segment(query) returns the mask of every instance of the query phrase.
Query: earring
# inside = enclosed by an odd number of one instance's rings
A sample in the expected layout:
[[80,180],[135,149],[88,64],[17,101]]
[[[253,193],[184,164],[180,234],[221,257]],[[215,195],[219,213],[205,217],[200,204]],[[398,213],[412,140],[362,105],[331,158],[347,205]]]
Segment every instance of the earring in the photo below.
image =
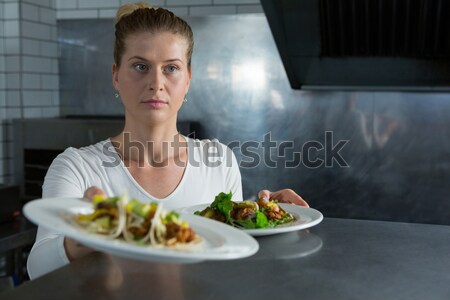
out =
[[185,97],[183,101],[184,103],[188,102],[187,98]]
[[120,96],[118,92],[117,91],[114,95],[117,100]]

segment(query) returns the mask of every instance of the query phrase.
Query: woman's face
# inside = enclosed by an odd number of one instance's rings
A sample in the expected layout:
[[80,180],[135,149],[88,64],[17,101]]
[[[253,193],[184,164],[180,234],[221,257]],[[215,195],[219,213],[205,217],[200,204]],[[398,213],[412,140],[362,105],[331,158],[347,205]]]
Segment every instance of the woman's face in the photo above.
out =
[[126,50],[122,57],[120,68],[113,64],[113,84],[120,95],[126,111],[127,121],[149,122],[161,124],[165,122],[176,122],[177,113],[181,106],[189,88],[191,73],[188,67],[186,54],[187,54],[188,43],[184,37],[172,33],[165,32],[161,33],[139,33],[129,36],[126,40]]

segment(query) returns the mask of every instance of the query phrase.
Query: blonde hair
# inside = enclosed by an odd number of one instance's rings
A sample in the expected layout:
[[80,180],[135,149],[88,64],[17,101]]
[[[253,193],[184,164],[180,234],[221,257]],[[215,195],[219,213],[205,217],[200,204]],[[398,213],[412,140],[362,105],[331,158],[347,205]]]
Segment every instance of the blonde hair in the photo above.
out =
[[144,32],[154,33],[169,32],[180,35],[186,39],[188,43],[187,58],[189,71],[191,67],[191,61],[194,43],[192,29],[185,21],[168,10],[161,8],[155,8],[144,2],[135,3],[122,5],[118,10],[116,14],[114,53],[114,60],[117,67],[120,67],[121,59],[126,49],[125,41],[127,37],[133,34]]

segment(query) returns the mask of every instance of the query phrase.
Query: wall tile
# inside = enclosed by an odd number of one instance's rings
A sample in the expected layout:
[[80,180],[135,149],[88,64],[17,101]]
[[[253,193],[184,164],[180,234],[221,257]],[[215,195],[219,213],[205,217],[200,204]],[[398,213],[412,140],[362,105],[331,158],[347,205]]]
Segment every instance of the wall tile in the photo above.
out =
[[72,9],[77,8],[77,1],[75,0],[56,0],[56,7],[58,10],[61,9]]
[[170,7],[166,8],[168,9],[178,16],[182,17],[184,16],[188,16],[189,14],[189,10],[187,6],[176,6],[174,7]]
[[78,0],[78,8],[82,8],[80,9],[87,8],[117,8],[119,5],[119,0]]
[[41,41],[40,43],[39,41],[40,55],[47,57],[58,57],[58,44],[55,42],[49,42]]
[[10,21],[6,20],[8,21],[4,21],[4,36],[7,37],[18,37],[19,35],[19,21]]
[[52,105],[55,106],[60,107],[60,96],[59,89],[57,90],[52,92]]
[[[4,44],[5,46],[4,40],[3,33],[4,32],[0,31],[0,58],[5,52],[5,48]],[[4,21],[0,20],[0,28],[3,28],[3,22]]]
[[5,67],[5,71],[8,72],[17,72],[21,71],[20,64],[20,56],[6,56],[4,57]]
[[51,26],[27,21],[22,21],[22,33],[23,37],[28,37],[38,39],[50,40],[51,38]]
[[3,39],[4,47],[4,53],[7,54],[16,54],[20,53],[20,39],[18,38],[5,38]]
[[57,75],[42,75],[41,77],[42,81],[41,83],[42,89],[52,90],[56,90],[59,89],[59,76]]
[[97,18],[98,16],[98,11],[96,10],[63,10],[57,12],[57,19],[80,19]]
[[24,114],[24,118],[42,118],[42,112],[41,108],[37,107],[28,107],[23,109]]
[[19,4],[18,2],[16,3],[4,3],[3,9],[4,13],[3,18],[6,19],[19,19]]
[[238,14],[242,14],[257,13],[264,13],[264,12],[261,5],[239,5],[238,7],[237,5]]
[[21,106],[20,91],[16,90],[17,91],[7,91],[6,94],[6,105],[9,107],[19,107]]
[[53,72],[52,71],[52,59],[47,58],[37,57],[23,56],[22,63],[24,73],[25,72],[49,73]]
[[15,107],[8,107],[4,109],[6,110],[5,111],[6,115],[9,120],[17,118],[21,118],[22,115],[21,108]]
[[37,74],[31,74],[23,73],[22,76],[22,88],[25,89],[40,89],[41,87],[41,75]]
[[60,112],[59,107],[45,107],[41,109],[42,111],[42,117],[46,118],[50,117],[56,117],[60,116]]
[[[0,89],[5,89],[6,87],[6,75],[4,73],[0,73]],[[2,61],[4,60],[0,58]]]
[[57,31],[57,27],[55,26],[51,26],[51,41],[57,41],[57,36],[58,38]]
[[260,0],[213,0],[213,3],[214,5],[219,4],[259,4],[260,2]]
[[51,7],[51,1],[49,0],[20,0],[24,3],[28,3],[33,4],[38,6]]
[[[144,1],[155,7],[161,7],[165,5],[164,0],[152,0],[148,1]],[[139,1],[133,0],[120,0],[120,5],[122,5],[128,3],[134,3]]]
[[40,7],[39,10],[39,20],[44,23],[52,25],[56,25],[56,10],[54,9],[52,9]]
[[100,9],[99,12],[99,18],[115,18],[116,13],[117,9]]
[[236,14],[237,10],[236,6],[230,5],[232,6],[201,6],[195,7],[197,6],[190,7],[190,15],[193,16],[216,15],[214,14]]
[[[6,94],[5,90],[0,89],[0,114],[3,112],[3,109],[6,105]],[[1,125],[1,120],[3,119],[0,115],[0,125]],[[1,128],[0,130],[1,132]]]
[[41,51],[40,50],[40,45],[39,41],[33,39],[23,38],[22,41],[22,54],[29,55],[40,55]]
[[167,6],[174,5],[205,5],[212,4],[212,0],[167,0],[166,3]]
[[10,74],[6,74],[6,89],[20,89],[20,74],[16,73],[8,73]]
[[26,3],[22,3],[21,8],[22,19],[38,22],[39,20],[39,7],[34,5],[31,5]]
[[48,91],[29,91],[25,90],[22,92],[23,96],[23,105],[26,109],[28,107],[45,106],[51,106],[52,104],[52,93]]
[[59,70],[58,69],[58,59],[50,59],[51,61],[51,73],[54,74],[58,74]]

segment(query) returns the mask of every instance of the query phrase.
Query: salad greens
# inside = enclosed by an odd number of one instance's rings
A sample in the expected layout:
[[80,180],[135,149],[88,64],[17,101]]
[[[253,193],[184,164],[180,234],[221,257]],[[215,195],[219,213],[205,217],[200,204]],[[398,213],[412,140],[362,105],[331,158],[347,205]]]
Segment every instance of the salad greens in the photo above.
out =
[[211,209],[212,208],[223,214],[225,217],[226,222],[229,222],[231,218],[230,214],[233,207],[233,204],[231,200],[232,198],[232,192],[226,194],[222,192],[216,196],[215,199],[211,205]]
[[293,221],[294,217],[289,213],[285,211],[277,204],[277,200],[273,200],[269,201],[261,199],[254,202],[250,201],[236,202],[232,202],[232,192],[227,194],[222,192],[217,195],[212,203],[202,211],[196,211],[195,214],[217,220],[233,226],[245,229],[270,228]]

